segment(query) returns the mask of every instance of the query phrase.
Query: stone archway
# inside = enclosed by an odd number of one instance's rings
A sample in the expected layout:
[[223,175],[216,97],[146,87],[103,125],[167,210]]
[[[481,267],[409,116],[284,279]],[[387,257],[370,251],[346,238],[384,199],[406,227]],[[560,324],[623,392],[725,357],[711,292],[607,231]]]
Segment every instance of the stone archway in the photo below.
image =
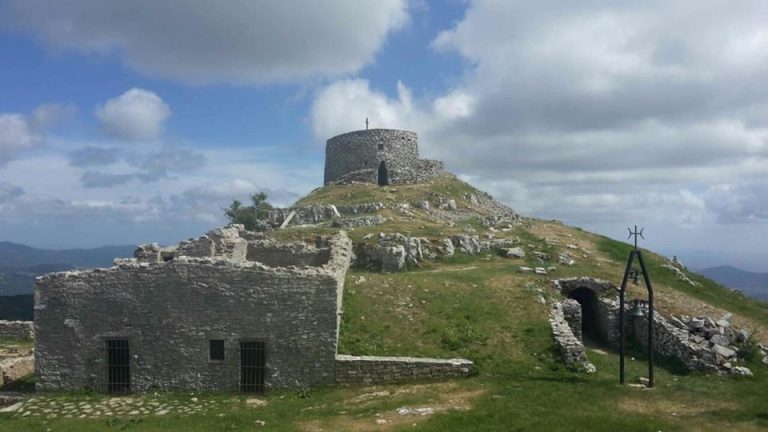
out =
[[[617,325],[616,315],[618,306],[614,304],[618,290],[612,283],[598,279],[582,277],[562,279],[553,281],[553,285],[560,291],[563,296],[578,303],[574,313],[566,314],[566,318],[575,334],[582,335],[598,343],[614,343],[616,339]],[[568,309],[567,305],[563,308]]]
[[378,172],[378,185],[380,186],[384,186],[389,185],[389,175],[388,170],[386,166],[386,162],[385,161],[381,161],[379,165]]
[[594,291],[585,287],[580,287],[569,292],[568,297],[578,302],[581,310],[581,319],[580,328],[582,337],[586,337],[596,341],[600,339],[600,334],[598,324],[598,314],[597,297]]

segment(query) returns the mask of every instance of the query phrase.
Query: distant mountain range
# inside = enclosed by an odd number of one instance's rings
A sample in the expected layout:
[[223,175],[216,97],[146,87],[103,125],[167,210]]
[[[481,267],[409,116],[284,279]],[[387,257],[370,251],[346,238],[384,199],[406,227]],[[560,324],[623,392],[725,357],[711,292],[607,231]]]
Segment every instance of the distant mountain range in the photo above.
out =
[[750,297],[761,300],[768,301],[768,273],[762,273],[745,271],[731,266],[718,266],[698,270],[697,273],[707,277],[727,287],[740,290]]
[[35,278],[46,273],[82,268],[110,267],[115,257],[131,257],[135,246],[108,246],[90,249],[76,249],[52,250],[40,249],[10,242],[0,241],[0,319],[32,319],[32,296]]

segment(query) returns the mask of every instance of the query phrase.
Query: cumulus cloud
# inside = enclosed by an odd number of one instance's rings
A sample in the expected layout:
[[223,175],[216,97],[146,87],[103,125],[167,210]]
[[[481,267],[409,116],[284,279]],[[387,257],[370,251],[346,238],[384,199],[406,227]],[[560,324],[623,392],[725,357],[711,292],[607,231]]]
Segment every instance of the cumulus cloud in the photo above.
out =
[[72,104],[66,104],[46,103],[35,108],[30,116],[29,123],[34,129],[43,130],[48,129],[61,122],[68,120],[75,115],[77,111],[77,107]]
[[196,83],[227,82],[250,83],[287,82],[354,72],[369,63],[390,32],[407,22],[407,0],[358,0],[335,2],[309,2],[298,0],[255,2],[248,0],[235,0],[224,2],[195,2],[179,7],[177,2],[165,0],[134,0],[115,4],[85,0],[62,0],[52,3],[41,0],[9,0],[0,7],[0,16],[5,16],[6,25],[33,34],[51,47],[72,49],[89,53],[115,53],[129,65],[142,73]]
[[19,114],[10,113],[0,114],[0,165],[1,165],[16,157],[21,151],[31,148],[39,144],[43,139],[33,131],[25,117]]
[[333,83],[319,91],[315,98],[311,111],[312,126],[316,136],[322,139],[326,139],[338,134],[352,130],[364,129],[365,125],[364,121],[367,116],[371,128],[400,128],[415,127],[418,123],[417,117],[421,115],[414,108],[410,90],[403,83],[398,82],[397,88],[398,98],[393,100],[381,92],[371,89],[368,81],[363,79],[347,79]]
[[710,188],[704,195],[707,207],[716,214],[719,222],[725,224],[751,223],[758,222],[768,222],[768,186],[764,183],[757,184],[719,184]]
[[96,109],[95,114],[106,132],[118,138],[132,140],[146,140],[158,138],[162,135],[163,124],[171,114],[169,106],[157,95],[150,91],[138,88],[132,88],[116,98],[110,99],[103,105]]
[[662,221],[681,227],[700,226],[719,213],[718,221],[742,222],[762,217],[761,209],[746,204],[763,196],[752,188],[742,188],[725,210],[711,203],[716,191],[705,192],[717,183],[752,184],[768,181],[768,88],[762,84],[768,69],[768,36],[764,24],[768,3],[748,0],[736,8],[724,2],[702,4],[691,0],[620,3],[603,0],[565,4],[552,0],[535,3],[505,0],[472,0],[462,20],[437,35],[431,45],[438,52],[461,54],[468,67],[463,77],[443,93],[422,99],[411,96],[392,98],[362,80],[339,80],[318,92],[312,110],[312,125],[319,138],[359,127],[361,112],[381,113],[383,127],[411,128],[420,133],[422,154],[445,161],[448,169],[463,175],[520,210],[536,216],[561,218],[573,223],[643,221]]

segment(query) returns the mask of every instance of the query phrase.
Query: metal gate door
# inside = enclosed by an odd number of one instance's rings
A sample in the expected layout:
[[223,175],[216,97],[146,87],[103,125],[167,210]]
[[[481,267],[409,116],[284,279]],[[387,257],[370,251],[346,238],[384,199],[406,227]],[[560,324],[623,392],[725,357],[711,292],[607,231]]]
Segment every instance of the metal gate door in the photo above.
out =
[[264,342],[249,341],[240,343],[241,376],[240,379],[240,388],[242,392],[255,393],[263,393],[266,373],[265,360],[265,346]]
[[130,390],[130,358],[128,340],[107,340],[108,372],[108,393],[128,393]]

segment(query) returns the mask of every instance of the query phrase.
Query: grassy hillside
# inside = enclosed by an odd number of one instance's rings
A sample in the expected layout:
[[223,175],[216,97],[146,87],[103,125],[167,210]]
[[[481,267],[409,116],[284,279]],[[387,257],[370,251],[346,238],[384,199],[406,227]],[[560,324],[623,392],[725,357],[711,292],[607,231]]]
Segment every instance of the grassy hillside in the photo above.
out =
[[[465,357],[477,362],[478,374],[471,378],[439,383],[417,383],[349,389],[325,388],[301,392],[269,392],[263,399],[267,404],[257,407],[241,395],[203,394],[161,394],[134,398],[132,404],[178,407],[161,416],[114,409],[110,417],[79,418],[80,411],[63,411],[65,403],[107,404],[107,396],[84,394],[43,397],[33,403],[28,416],[0,416],[0,429],[33,431],[56,430],[153,430],[396,431],[504,431],[508,430],[531,431],[751,431],[768,429],[768,367],[753,359],[746,364],[756,375],[748,379],[688,373],[675,360],[657,359],[656,388],[650,390],[618,386],[618,355],[609,346],[589,346],[588,355],[599,371],[590,375],[571,373],[555,358],[547,316],[548,306],[541,303],[539,297],[554,298],[549,280],[569,276],[594,276],[619,284],[630,246],[556,222],[525,219],[510,227],[488,228],[477,222],[483,211],[449,223],[436,219],[434,214],[411,208],[406,211],[386,209],[387,224],[350,230],[349,235],[358,242],[368,233],[397,232],[438,239],[457,233],[516,238],[527,251],[543,251],[554,258],[541,264],[530,252],[524,260],[512,260],[491,252],[473,256],[458,254],[450,259],[424,263],[420,269],[388,275],[352,268],[346,279],[339,352],[348,354]],[[661,313],[718,316],[726,311],[734,312],[734,324],[757,329],[768,329],[768,305],[739,295],[695,274],[687,274],[699,287],[678,279],[659,256],[645,250]],[[360,185],[327,187],[316,190],[297,204],[324,203],[342,204],[372,202],[407,203],[440,195],[456,200],[460,211],[470,206],[465,194],[478,191],[448,175],[431,184],[380,188]],[[316,235],[334,231],[332,227],[299,227],[273,232],[274,237],[312,240]],[[630,383],[647,374],[643,350],[635,346],[628,357],[627,378]],[[544,275],[518,272],[518,266],[557,266],[555,273]],[[571,252],[576,262],[572,267],[557,264],[560,252]],[[631,284],[629,297],[644,297],[644,290]],[[418,415],[420,408],[429,408],[432,413]],[[67,412],[74,418],[60,418]]]

